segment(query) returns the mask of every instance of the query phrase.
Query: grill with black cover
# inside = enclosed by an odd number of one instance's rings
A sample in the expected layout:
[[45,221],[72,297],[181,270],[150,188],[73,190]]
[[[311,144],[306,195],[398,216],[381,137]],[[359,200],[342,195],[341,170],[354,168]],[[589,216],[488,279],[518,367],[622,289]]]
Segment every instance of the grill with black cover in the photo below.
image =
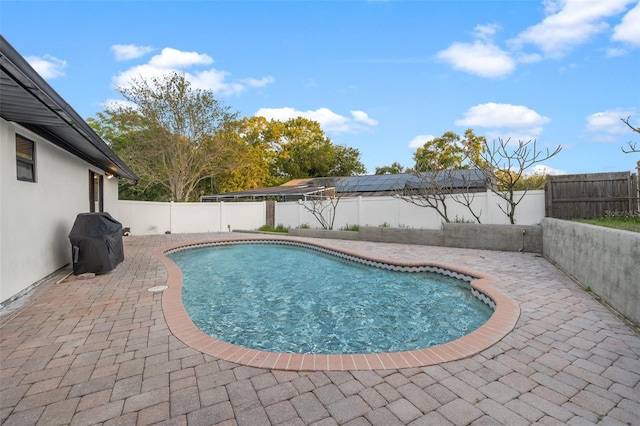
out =
[[122,224],[105,212],[85,213],[78,214],[69,235],[72,247],[73,272],[75,276],[85,273],[104,273],[112,270],[124,260],[124,254],[122,238]]

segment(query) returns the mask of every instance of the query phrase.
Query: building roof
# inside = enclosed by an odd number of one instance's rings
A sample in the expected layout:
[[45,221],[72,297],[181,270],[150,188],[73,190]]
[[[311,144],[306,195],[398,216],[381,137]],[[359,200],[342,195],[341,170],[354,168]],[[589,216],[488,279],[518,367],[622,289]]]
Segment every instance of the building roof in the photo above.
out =
[[294,201],[315,195],[323,194],[328,189],[326,186],[314,184],[312,179],[297,179],[278,186],[252,189],[205,196],[200,197],[202,202],[229,201],[255,201],[273,199],[280,201]]
[[323,195],[329,191],[348,196],[383,196],[403,190],[416,190],[437,185],[444,188],[475,191],[480,190],[486,190],[488,186],[487,180],[482,171],[475,169],[462,169],[439,172],[426,172],[419,175],[408,173],[395,174],[313,178],[292,180],[280,186],[254,189],[205,196],[201,197],[201,201],[239,201],[273,199],[281,201],[292,201],[316,195]]
[[114,175],[136,181],[138,177],[87,124],[70,105],[65,102],[53,89],[0,34],[0,116],[5,120],[17,123],[30,130],[70,153],[105,171]]

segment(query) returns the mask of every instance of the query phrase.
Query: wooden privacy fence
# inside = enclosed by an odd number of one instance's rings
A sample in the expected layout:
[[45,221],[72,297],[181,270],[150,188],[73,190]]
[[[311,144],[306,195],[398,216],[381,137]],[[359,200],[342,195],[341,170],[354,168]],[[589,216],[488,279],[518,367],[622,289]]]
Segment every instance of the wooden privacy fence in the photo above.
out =
[[548,176],[545,186],[545,216],[562,219],[597,218],[609,215],[620,215],[637,214],[640,209],[639,202],[638,176],[629,172],[613,172],[609,173],[600,173]]

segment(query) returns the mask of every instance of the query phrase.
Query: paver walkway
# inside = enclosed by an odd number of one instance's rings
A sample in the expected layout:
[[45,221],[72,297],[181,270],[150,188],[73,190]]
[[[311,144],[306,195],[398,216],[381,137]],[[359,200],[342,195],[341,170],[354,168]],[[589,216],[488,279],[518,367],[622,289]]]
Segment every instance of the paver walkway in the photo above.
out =
[[403,425],[526,425],[530,424],[553,425],[640,425],[640,337],[544,258],[527,254],[333,240],[323,243],[373,256],[412,261],[441,261],[492,274],[500,279],[494,285],[518,301],[522,312],[515,329],[496,345],[471,358],[423,368],[375,371],[317,372],[288,372],[247,367],[206,356],[182,343],[169,332],[161,306],[162,294],[146,290],[165,283],[166,271],[151,253],[154,249],[176,243],[214,238],[233,238],[247,235],[223,233],[217,234],[140,236],[125,237],[125,261],[110,273],[84,281],[72,276],[60,284],[54,284],[69,271],[62,271],[21,300],[0,311],[0,422],[4,425],[144,425],[151,424],[184,425]]

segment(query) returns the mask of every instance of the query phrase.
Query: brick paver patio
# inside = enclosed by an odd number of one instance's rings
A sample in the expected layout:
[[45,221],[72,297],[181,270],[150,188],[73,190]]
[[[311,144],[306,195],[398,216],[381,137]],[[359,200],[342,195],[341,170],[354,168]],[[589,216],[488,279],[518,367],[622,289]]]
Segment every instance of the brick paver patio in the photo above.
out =
[[148,288],[166,283],[166,270],[152,254],[155,249],[177,243],[207,239],[247,237],[241,233],[141,236],[125,237],[125,261],[112,272],[83,281],[73,276],[56,285],[69,270],[61,271],[25,297],[1,310],[0,422],[4,425],[144,425],[151,424],[184,425],[393,425],[400,424],[423,425],[560,425],[640,425],[640,336],[544,258],[528,254],[333,240],[323,240],[323,244],[376,257],[401,260],[445,262],[497,276],[495,286],[518,302],[522,312],[515,329],[495,345],[469,358],[421,368],[363,371],[292,372],[247,367],[211,357],[189,347],[170,333],[162,308],[162,293],[149,293]]

